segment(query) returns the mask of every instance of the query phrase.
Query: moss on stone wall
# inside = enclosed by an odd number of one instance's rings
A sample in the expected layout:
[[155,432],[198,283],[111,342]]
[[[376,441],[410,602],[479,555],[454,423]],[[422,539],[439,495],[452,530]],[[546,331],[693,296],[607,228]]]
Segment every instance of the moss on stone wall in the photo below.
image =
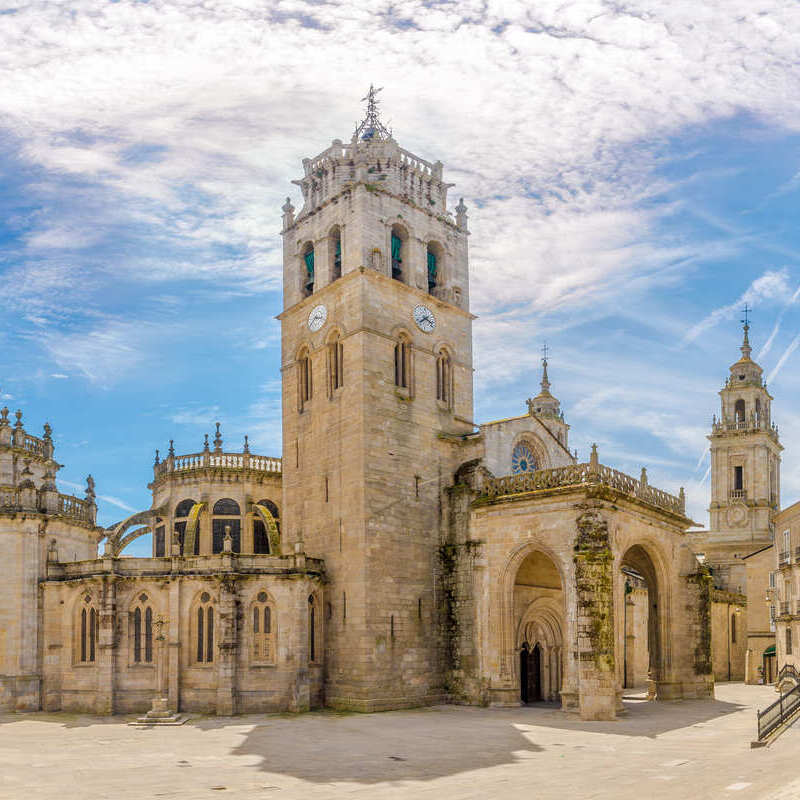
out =
[[697,640],[694,652],[694,667],[696,675],[709,675],[713,672],[711,652],[711,616],[713,579],[707,567],[703,567],[697,573],[687,576],[687,580],[696,587],[697,601],[697,623],[698,627]]

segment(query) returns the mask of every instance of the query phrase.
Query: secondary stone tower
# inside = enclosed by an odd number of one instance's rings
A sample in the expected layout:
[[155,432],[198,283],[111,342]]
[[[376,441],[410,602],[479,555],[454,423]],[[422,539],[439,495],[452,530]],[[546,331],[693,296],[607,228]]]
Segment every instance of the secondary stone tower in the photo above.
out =
[[469,300],[466,209],[462,202],[449,214],[442,162],[431,163],[401,148],[379,118],[376,91],[370,86],[366,114],[347,145],[337,140],[316,158],[303,160],[304,176],[297,182],[305,201],[297,217],[289,199],[283,208],[284,308],[282,314],[283,460],[284,535],[286,543],[325,559],[328,580],[325,608],[326,704],[368,711],[435,701],[444,694],[437,589],[443,493],[461,461],[459,443],[473,432],[472,345]]
[[745,591],[745,568],[742,557],[772,542],[771,516],[780,507],[780,454],[783,448],[779,441],[778,430],[771,420],[771,396],[762,377],[762,369],[751,357],[752,349],[749,342],[749,324],[745,318],[741,358],[731,365],[729,375],[721,391],[721,417],[714,418],[710,435],[711,475],[710,527],[705,547],[707,561],[713,565],[717,583],[732,591]]

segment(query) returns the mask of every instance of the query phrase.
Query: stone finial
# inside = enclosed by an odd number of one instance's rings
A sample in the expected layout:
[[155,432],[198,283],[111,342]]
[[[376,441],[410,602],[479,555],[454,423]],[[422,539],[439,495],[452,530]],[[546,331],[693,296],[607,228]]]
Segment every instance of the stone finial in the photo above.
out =
[[250,453],[248,437],[248,435],[244,435],[244,445],[243,452],[246,453]]
[[168,454],[169,456],[174,458],[175,454],[174,447],[174,440],[170,439],[169,446]]
[[9,425],[8,417],[9,411],[8,407],[3,407],[0,411],[0,426],[5,426]]
[[468,231],[468,221],[467,208],[464,202],[463,196],[456,207],[456,223],[458,228],[463,231]]
[[160,454],[158,449],[155,450],[154,466],[158,466],[160,463]]
[[23,415],[21,410],[18,409],[15,413],[16,421],[15,428],[20,429],[23,427],[22,418]]
[[295,209],[289,197],[286,197],[286,203],[282,206],[283,216],[283,231],[287,230],[294,222],[294,217]]
[[87,476],[86,483],[87,483],[86,494],[86,499],[92,503],[94,503],[96,497],[95,490],[95,482],[91,474]]
[[646,467],[642,467],[641,471],[640,482],[642,486],[647,486],[648,484],[647,472]]
[[231,532],[231,526],[226,524],[224,529],[223,548],[223,552],[229,553],[232,552],[232,544],[233,542]]
[[686,501],[685,490],[683,486],[681,486],[679,492],[679,498],[681,506],[682,511],[685,512],[686,505]]
[[220,430],[220,424],[218,421],[216,424],[216,431],[214,441],[214,451],[221,454],[223,441]]
[[599,460],[596,442],[594,444],[593,442],[591,450],[590,462],[590,467],[593,472],[597,472],[599,469]]
[[203,449],[205,453],[209,452],[209,438],[208,434],[205,434],[204,437],[204,447]]
[[52,442],[52,429],[49,423],[46,422],[44,425],[43,430],[44,431],[43,436],[44,441],[48,442]]

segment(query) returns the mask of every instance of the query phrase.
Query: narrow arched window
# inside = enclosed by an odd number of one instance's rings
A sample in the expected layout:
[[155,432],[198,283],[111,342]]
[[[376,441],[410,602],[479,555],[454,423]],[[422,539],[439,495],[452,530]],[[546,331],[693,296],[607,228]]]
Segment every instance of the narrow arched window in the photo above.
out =
[[87,624],[88,626],[87,617],[87,611],[84,607],[81,611],[80,647],[80,662],[87,662]]
[[402,388],[410,388],[410,357],[411,353],[410,344],[403,336],[395,343],[394,354],[395,380],[395,386]]
[[91,608],[89,616],[89,644],[88,661],[93,662],[95,661],[98,621],[98,616],[95,609]]
[[230,530],[231,540],[231,551],[237,553],[241,551],[241,524],[239,504],[235,500],[228,498],[223,498],[216,502],[213,507],[212,532],[212,553],[223,553],[226,529]]
[[214,659],[214,612],[210,594],[204,591],[200,597],[195,616],[195,654],[197,663],[212,663]]
[[303,269],[303,292],[304,296],[309,296],[313,294],[315,281],[315,271],[314,248],[313,243],[309,242],[304,246],[302,255]]
[[311,400],[313,395],[312,368],[310,356],[307,350],[303,350],[298,357],[298,376],[300,407],[302,411],[304,404]]
[[338,333],[334,333],[331,337],[328,343],[327,357],[328,365],[329,387],[329,394],[332,396],[335,391],[343,386],[343,347],[340,339]]
[[402,256],[403,242],[397,231],[393,230],[391,234],[391,260],[392,278],[398,280],[403,280]]
[[445,404],[449,407],[451,402],[452,365],[449,354],[443,349],[436,358],[436,386],[437,400]]
[[145,662],[150,663],[153,661],[153,617],[152,610],[149,606],[145,612],[145,621],[144,642],[145,646],[144,650]]
[[272,605],[266,592],[262,591],[257,594],[256,602],[253,604],[251,617],[252,621],[252,661],[259,663],[274,663],[276,652],[274,640],[274,629]]
[[309,609],[308,624],[308,649],[310,662],[315,662],[317,654],[317,637],[316,624],[317,626],[316,603],[313,595],[309,595],[308,600]]
[[137,607],[134,611],[133,630],[133,635],[134,655],[133,659],[135,663],[140,663],[142,659],[141,645],[142,643],[142,615],[141,608]]
[[441,246],[436,242],[431,242],[427,245],[426,258],[427,270],[428,292],[433,293],[435,289],[439,286],[441,273],[443,252]]
[[166,553],[166,530],[164,525],[158,525],[155,530],[154,539],[155,558],[164,557]]
[[329,239],[329,248],[331,256],[331,282],[339,279],[342,275],[342,253],[341,232],[339,227],[335,226],[331,231]]
[[735,403],[734,409],[735,419],[737,423],[745,423],[745,401],[742,399],[738,399]]
[[791,628],[788,624],[785,630],[785,647],[786,655],[792,655],[792,633]]

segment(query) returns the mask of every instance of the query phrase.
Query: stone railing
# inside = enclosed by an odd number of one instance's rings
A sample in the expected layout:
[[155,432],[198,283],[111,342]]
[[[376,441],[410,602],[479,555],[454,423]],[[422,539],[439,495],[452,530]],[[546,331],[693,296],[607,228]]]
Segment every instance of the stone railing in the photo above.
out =
[[487,480],[484,489],[484,496],[491,499],[503,496],[551,489],[598,485],[604,485],[674,514],[685,515],[685,496],[682,489],[679,496],[675,496],[649,485],[646,480],[639,480],[599,463],[588,462],[580,464],[501,477]]
[[281,459],[247,453],[228,453],[203,452],[193,454],[177,456],[169,456],[163,461],[154,465],[154,477],[159,478],[169,474],[219,468],[228,469],[249,470],[280,475],[282,471]]
[[176,571],[172,557],[108,557],[82,561],[50,562],[48,566],[48,578],[65,580],[85,578],[110,573],[120,576],[160,576],[182,571],[192,574],[237,572],[243,574],[276,574],[282,572],[310,571],[324,573],[324,562],[319,559],[311,558],[303,554],[290,554],[282,556],[251,554],[221,553],[197,556],[181,557]]
[[23,511],[31,511],[52,515],[56,515],[90,525],[95,525],[96,507],[92,501],[69,495],[61,494],[54,490],[36,489],[27,489],[9,486],[0,486],[0,511],[10,512]]
[[96,507],[91,501],[73,496],[58,493],[58,513],[63,516],[91,524],[95,523]]
[[727,432],[752,432],[765,431],[772,439],[777,439],[778,435],[778,426],[773,423],[772,424],[764,417],[747,420],[726,421],[714,419],[712,423],[712,433],[716,434]]

